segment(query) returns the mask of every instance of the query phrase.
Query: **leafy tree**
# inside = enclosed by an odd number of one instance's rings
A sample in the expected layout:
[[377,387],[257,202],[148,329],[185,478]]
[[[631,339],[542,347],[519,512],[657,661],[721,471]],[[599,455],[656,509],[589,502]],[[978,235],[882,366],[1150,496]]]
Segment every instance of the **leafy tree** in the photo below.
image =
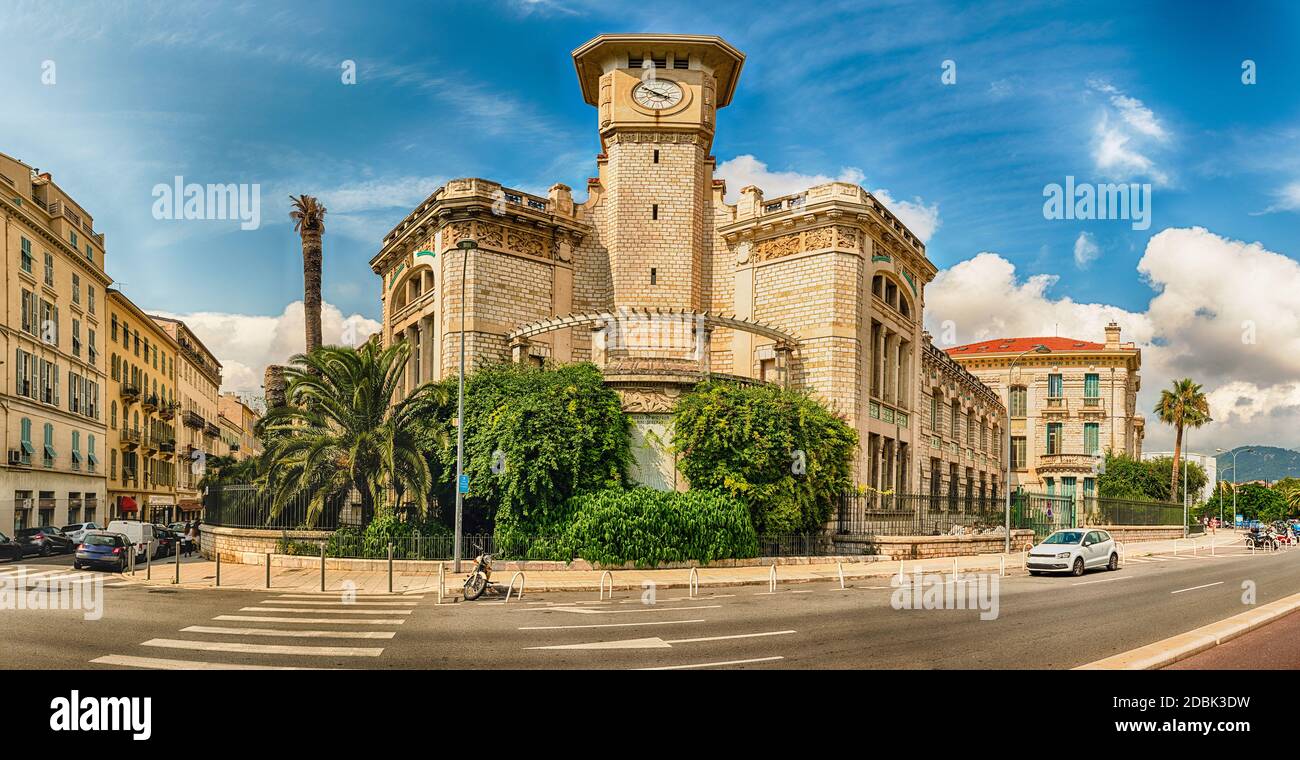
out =
[[[470,480],[470,492],[466,499],[466,527],[476,519],[493,526],[498,544],[508,552],[517,551],[528,536],[558,532],[564,523],[566,501],[577,494],[624,486],[631,457],[628,419],[617,394],[604,384],[603,376],[594,364],[584,363],[542,368],[512,363],[478,369],[466,378],[465,405],[465,471]],[[444,474],[438,493],[440,502],[454,503],[456,451],[454,437],[450,435],[439,456]],[[441,413],[448,421],[455,411],[456,380],[453,376],[440,385],[449,398]],[[449,423],[430,422],[433,427]]]
[[1265,522],[1284,518],[1289,510],[1285,496],[1279,491],[1257,483],[1247,483],[1239,486],[1237,493],[1237,512],[1241,513],[1247,520],[1260,520]]
[[[1103,498],[1108,498],[1157,501],[1175,501],[1169,489],[1170,474],[1174,461],[1169,457],[1162,457],[1151,460],[1138,460],[1121,453],[1107,452],[1105,462],[1106,470],[1098,479],[1098,493]],[[1197,494],[1203,489],[1207,479],[1204,469],[1196,462],[1187,462],[1188,491]],[[1178,475],[1181,484],[1182,475],[1181,470]]]
[[719,380],[701,383],[680,399],[675,413],[673,446],[680,455],[679,468],[694,489],[708,489],[730,494],[748,506],[757,532],[777,534],[819,531],[830,516],[837,496],[852,488],[851,465],[858,441],[856,432],[809,395],[771,385],[747,385]]
[[[252,483],[257,479],[260,463],[258,457],[249,457],[241,460],[231,456],[213,456],[206,459],[204,473],[198,483],[199,489],[230,484],[247,484]],[[189,462],[181,462],[178,466],[189,466]]]
[[368,342],[360,349],[328,346],[293,358],[285,371],[287,385],[285,406],[269,410],[259,424],[259,433],[267,443],[260,472],[273,497],[272,514],[278,514],[294,497],[309,494],[308,519],[314,523],[329,502],[355,489],[360,494],[363,523],[370,523],[385,492],[410,493],[420,511],[426,510],[434,476],[415,436],[421,422],[415,413],[445,391],[441,386],[426,383],[405,399],[394,402],[405,370],[410,349],[405,341],[381,350],[375,342]]
[[[1183,466],[1187,468],[1187,493],[1194,495],[1190,501],[1195,502],[1196,495],[1202,492],[1208,479],[1203,467],[1197,462],[1185,460],[1177,466],[1176,477],[1179,486],[1176,492],[1180,496],[1172,496],[1166,500],[1181,502],[1181,498],[1183,478]],[[1155,474],[1162,484],[1168,481],[1173,470],[1174,464],[1172,457],[1160,457],[1144,461],[1143,464],[1149,467]]]
[[1154,410],[1160,421],[1176,426],[1176,435],[1170,477],[1170,485],[1169,492],[1176,500],[1179,493],[1178,483],[1180,475],[1178,468],[1181,457],[1183,435],[1185,427],[1198,428],[1211,421],[1207,399],[1200,384],[1195,383],[1189,378],[1172,381],[1171,389],[1163,390]]

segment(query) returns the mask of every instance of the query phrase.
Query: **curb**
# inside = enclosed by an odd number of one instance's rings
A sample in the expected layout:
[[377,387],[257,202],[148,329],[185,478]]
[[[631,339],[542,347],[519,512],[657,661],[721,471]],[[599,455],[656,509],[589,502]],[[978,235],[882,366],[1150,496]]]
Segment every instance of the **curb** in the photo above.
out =
[[1300,592],[1228,618],[1151,644],[1074,668],[1074,670],[1148,670],[1159,669],[1207,650],[1263,626],[1300,609]]

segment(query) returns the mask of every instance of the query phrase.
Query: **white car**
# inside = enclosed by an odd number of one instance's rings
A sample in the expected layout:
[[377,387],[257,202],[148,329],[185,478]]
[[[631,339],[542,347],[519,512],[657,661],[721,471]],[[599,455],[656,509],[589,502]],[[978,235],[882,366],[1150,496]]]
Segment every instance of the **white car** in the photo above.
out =
[[83,523],[76,523],[65,526],[61,529],[65,534],[76,543],[81,543],[88,532],[100,530],[99,526],[93,522],[87,522]]
[[1098,568],[1117,570],[1119,565],[1119,557],[1115,542],[1111,535],[1103,530],[1081,528],[1060,530],[1053,533],[1029,550],[1026,565],[1031,576],[1043,573],[1070,573],[1075,576],[1082,576],[1087,569]]

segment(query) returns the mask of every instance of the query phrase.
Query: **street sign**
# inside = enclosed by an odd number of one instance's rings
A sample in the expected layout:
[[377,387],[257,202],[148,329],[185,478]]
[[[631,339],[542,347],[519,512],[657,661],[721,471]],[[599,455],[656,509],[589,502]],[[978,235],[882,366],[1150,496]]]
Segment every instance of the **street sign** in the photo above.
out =
[[462,494],[469,494],[469,476],[466,474],[462,474],[459,479],[458,491]]

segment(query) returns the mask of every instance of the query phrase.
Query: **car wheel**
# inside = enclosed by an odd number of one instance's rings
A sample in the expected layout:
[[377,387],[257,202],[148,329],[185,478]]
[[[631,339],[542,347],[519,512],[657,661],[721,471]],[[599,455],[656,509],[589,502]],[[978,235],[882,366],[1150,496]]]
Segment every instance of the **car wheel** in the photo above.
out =
[[39,556],[44,557],[48,557],[52,554],[48,544],[43,544],[39,551]]
[[1029,570],[1029,575],[1033,576],[1037,576],[1041,575],[1041,572],[1036,570]]
[[80,562],[76,561],[74,561],[73,566],[74,570],[81,570],[82,566]]
[[1085,566],[1082,557],[1079,557],[1075,559],[1072,569],[1072,575],[1076,577],[1082,576],[1085,570]]
[[1118,554],[1113,552],[1110,556],[1109,561],[1107,566],[1107,570],[1114,571],[1118,569]]

